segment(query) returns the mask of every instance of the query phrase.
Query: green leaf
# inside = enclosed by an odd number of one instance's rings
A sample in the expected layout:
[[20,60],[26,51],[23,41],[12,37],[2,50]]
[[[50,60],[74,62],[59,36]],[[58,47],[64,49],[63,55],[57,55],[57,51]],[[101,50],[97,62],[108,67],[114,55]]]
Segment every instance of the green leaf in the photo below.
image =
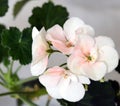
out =
[[[0,34],[2,33],[2,29],[3,31],[6,27],[4,25],[0,24]],[[1,37],[0,40],[1,42]]]
[[16,17],[25,5],[25,4],[29,2],[31,0],[20,0],[22,1],[18,1],[14,6],[13,12],[13,16]]
[[87,90],[85,97],[80,101],[77,103],[81,106],[115,106],[115,100],[114,102],[115,94],[115,93],[112,87],[110,82],[105,82],[101,83],[98,81],[92,81],[88,88],[88,92]]
[[120,89],[120,87],[119,82],[118,82],[114,80],[109,80],[110,84],[111,83],[113,89],[114,89],[116,97],[118,93],[119,93]]
[[29,18],[29,22],[33,28],[33,26],[35,26],[40,30],[43,26],[47,29],[51,27],[56,24],[58,24],[62,26],[64,23],[68,18],[68,13],[66,8],[59,5],[55,5],[51,2],[50,2],[43,4],[43,6],[41,8],[39,7],[34,8],[32,12],[33,13],[31,17]]
[[5,66],[9,64],[9,61],[8,56],[9,58],[8,53],[8,49],[3,47],[1,44],[1,35],[2,31],[6,29],[6,27],[4,25],[0,24],[0,62],[3,62]]
[[[8,67],[7,66],[10,64],[9,56],[7,56],[3,58],[3,62],[4,66]],[[8,51],[7,49],[7,53],[8,55]]]
[[8,4],[8,0],[0,0],[0,16],[4,16],[7,11],[8,11],[8,6],[9,8]]
[[120,74],[120,61],[119,59],[119,63],[115,70]]
[[115,81],[109,80],[110,84],[111,82],[112,87],[114,90],[115,94],[115,98],[116,106],[119,106],[120,104],[120,86],[119,82],[118,82],[114,80]]
[[32,59],[31,50],[32,39],[31,34],[31,30],[32,32],[31,28],[27,28],[22,31],[24,32],[20,32],[19,29],[15,28],[16,27],[12,27],[8,30],[4,30],[2,33],[2,45],[7,48],[9,49],[9,55],[13,57],[11,58],[14,60],[19,60],[21,64],[25,64],[23,65],[30,63]]

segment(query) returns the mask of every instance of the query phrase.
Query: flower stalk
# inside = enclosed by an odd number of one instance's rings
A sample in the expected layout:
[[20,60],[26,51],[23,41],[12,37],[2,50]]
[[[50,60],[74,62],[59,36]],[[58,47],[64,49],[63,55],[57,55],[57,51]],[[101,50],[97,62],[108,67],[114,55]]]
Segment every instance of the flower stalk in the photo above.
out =
[[37,79],[37,77],[31,77],[29,78],[28,78],[21,80],[16,83],[16,85],[21,85],[27,82],[29,82],[33,80]]

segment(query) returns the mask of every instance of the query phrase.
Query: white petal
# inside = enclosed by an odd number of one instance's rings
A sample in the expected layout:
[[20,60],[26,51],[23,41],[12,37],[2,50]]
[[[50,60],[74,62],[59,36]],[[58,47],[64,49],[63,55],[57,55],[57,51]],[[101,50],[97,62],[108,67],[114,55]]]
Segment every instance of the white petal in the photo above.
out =
[[90,84],[90,82],[89,78],[88,78],[84,76],[77,76],[79,77],[79,81],[83,84]]
[[76,40],[75,32],[79,27],[79,26],[84,24],[84,22],[80,19],[76,17],[73,17],[69,19],[65,22],[63,28],[64,26],[64,30],[67,34],[67,36],[66,36],[69,41],[76,42],[73,40]]
[[54,98],[58,99],[62,99],[62,98],[59,91],[58,87],[57,86],[52,88],[51,87],[47,87],[46,89],[49,95]]
[[78,75],[76,75],[72,73],[70,73],[70,77],[71,81],[78,82],[79,80],[77,76]]
[[61,41],[65,41],[66,40],[62,27],[58,25],[54,25],[52,28],[48,29],[46,37],[47,40],[52,41],[57,40]]
[[107,69],[107,67],[105,63],[103,62],[96,62],[98,63],[90,64],[86,64],[82,65],[83,69],[86,74],[86,77],[91,78],[91,79],[96,81],[99,80],[105,76]]
[[113,41],[110,37],[103,36],[99,36],[95,38],[97,46],[100,48],[104,46],[108,46],[115,47],[115,45]]
[[102,61],[106,62],[106,63],[108,67],[108,72],[110,72],[114,70],[117,66],[118,65],[119,57],[117,52],[114,48],[107,46],[102,47],[99,51],[100,55],[99,60]]
[[95,35],[95,31],[94,30],[91,26],[87,25],[83,24],[85,25],[81,25],[76,31],[76,34],[80,36],[81,35],[82,36],[87,35],[94,36]]
[[75,74],[81,75],[85,75],[85,73],[80,64],[80,60],[76,55],[76,57],[73,55],[72,55],[68,58],[67,63],[67,65],[71,72]]
[[64,81],[62,81],[60,88],[60,93],[63,99],[67,100],[71,102],[76,102],[80,100],[84,97],[85,91],[85,90],[82,84],[80,83],[78,83],[71,81],[67,78],[68,79],[64,79]]
[[60,67],[56,66],[52,68],[49,68],[44,74],[39,77],[39,80],[41,83],[42,84],[46,87],[53,87],[57,86],[64,73],[64,69]]
[[31,73],[33,76],[37,76],[43,73],[45,70],[47,66],[48,62],[48,56],[46,56],[46,57],[38,62],[39,63],[34,64],[34,62],[32,62],[31,67]]
[[86,53],[90,52],[93,47],[94,49],[95,43],[95,41],[93,37],[92,36],[84,35],[85,36],[80,36],[80,39],[78,41],[78,48],[76,45],[77,48],[74,49],[81,49],[82,52],[86,54]]
[[32,32],[32,39],[34,39],[39,33],[39,32],[36,27],[33,27]]
[[[37,52],[40,56],[41,54],[42,52],[43,53],[42,56],[39,57],[39,58],[44,56],[44,55],[46,51],[49,47],[45,38],[46,32],[44,28],[42,28],[38,35],[35,35],[37,36],[33,39],[32,46],[32,57],[36,57]],[[39,53],[40,51],[41,53]],[[41,50],[42,49],[44,50]],[[37,56],[37,58],[38,58],[38,57]]]
[[50,75],[52,76],[44,74],[40,76],[39,79],[40,83],[46,87],[53,87],[57,86],[58,82],[59,82],[60,78],[56,78],[59,76],[54,76]]

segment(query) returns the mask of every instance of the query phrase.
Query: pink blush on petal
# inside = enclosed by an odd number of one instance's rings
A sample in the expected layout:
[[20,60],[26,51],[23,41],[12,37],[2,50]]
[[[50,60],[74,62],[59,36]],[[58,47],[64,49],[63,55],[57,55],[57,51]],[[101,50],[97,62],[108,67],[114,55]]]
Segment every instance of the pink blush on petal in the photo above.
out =
[[60,51],[64,54],[71,54],[71,53],[73,49],[73,47],[67,47],[65,43],[66,42],[57,41],[52,42],[53,45],[56,49]]

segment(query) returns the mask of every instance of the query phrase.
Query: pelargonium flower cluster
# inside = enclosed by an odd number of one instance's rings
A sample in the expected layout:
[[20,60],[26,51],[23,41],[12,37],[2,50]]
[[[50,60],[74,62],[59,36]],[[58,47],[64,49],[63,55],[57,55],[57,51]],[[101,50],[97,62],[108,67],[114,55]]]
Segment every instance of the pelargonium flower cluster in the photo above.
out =
[[[108,37],[104,36],[100,36],[94,37],[95,33],[94,29],[90,26],[86,24],[80,19],[76,17],[71,17],[73,18],[70,18],[64,23],[63,28],[59,25],[55,25],[46,31],[43,27],[39,32],[34,26],[32,33],[33,42],[32,45],[32,56],[31,71],[32,75],[37,76],[39,76],[39,79],[40,83],[44,85],[49,95],[54,98],[59,99],[64,99],[73,102],[79,101],[80,100],[84,97],[85,93],[85,89],[84,85],[86,84],[90,84],[90,79],[96,81],[101,80],[105,75],[106,74],[112,71],[117,67],[119,58],[117,51],[115,49],[115,45],[112,39]],[[54,66],[50,68],[47,69],[47,68],[49,57],[49,56],[53,53],[49,51],[55,51],[51,48],[53,47],[58,51],[63,54],[67,56],[67,58],[66,67],[58,66]]]

